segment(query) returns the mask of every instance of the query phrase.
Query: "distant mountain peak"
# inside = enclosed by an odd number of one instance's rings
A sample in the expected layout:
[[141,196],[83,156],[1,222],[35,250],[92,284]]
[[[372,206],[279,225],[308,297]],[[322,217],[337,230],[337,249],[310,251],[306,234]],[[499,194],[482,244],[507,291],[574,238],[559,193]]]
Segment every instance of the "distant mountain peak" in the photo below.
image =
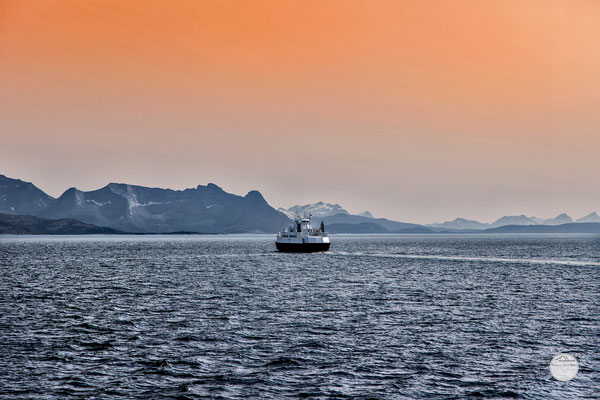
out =
[[315,203],[302,205],[295,205],[287,209],[279,207],[278,211],[282,212],[290,218],[294,218],[295,215],[311,214],[315,217],[321,217],[333,215],[341,213],[344,214],[349,214],[349,212],[336,203],[336,204],[327,203],[320,201]]
[[556,218],[551,218],[543,220],[541,224],[546,225],[558,225],[568,223],[572,223],[573,219],[565,213],[562,213],[555,217]]
[[367,211],[365,211],[357,215],[369,218],[374,218],[371,212]]
[[458,217],[453,220],[440,223],[436,223],[428,225],[427,226],[438,228],[453,229],[459,230],[464,229],[484,229],[489,228],[489,224],[482,223],[478,221],[466,219],[464,218]]
[[600,222],[600,216],[594,211],[589,214],[576,220],[576,222]]
[[522,214],[520,215],[504,216],[495,221],[491,225],[491,227],[497,227],[505,225],[534,225],[538,223],[535,220]]

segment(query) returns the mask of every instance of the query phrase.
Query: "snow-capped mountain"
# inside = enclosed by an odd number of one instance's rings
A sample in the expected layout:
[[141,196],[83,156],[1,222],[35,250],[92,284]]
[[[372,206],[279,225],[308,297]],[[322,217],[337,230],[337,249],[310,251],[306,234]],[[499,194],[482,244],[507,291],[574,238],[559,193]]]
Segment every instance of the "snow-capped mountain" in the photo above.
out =
[[319,201],[318,203],[302,205],[296,205],[286,209],[280,207],[278,210],[286,215],[290,218],[294,218],[294,216],[302,216],[306,214],[312,214],[312,216],[317,218],[320,217],[329,216],[339,214],[349,214],[349,212],[343,208],[338,204],[334,204],[326,203]]

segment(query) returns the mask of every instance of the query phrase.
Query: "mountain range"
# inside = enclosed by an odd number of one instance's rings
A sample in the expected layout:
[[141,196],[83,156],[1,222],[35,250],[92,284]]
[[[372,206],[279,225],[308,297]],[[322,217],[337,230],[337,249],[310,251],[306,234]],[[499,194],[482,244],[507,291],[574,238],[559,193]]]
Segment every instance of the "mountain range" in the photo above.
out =
[[[340,214],[345,214],[350,215],[349,212],[338,204],[326,203],[321,201],[316,203],[303,205],[296,205],[287,209],[279,207],[277,210],[285,214],[291,219],[297,216],[301,216],[310,214],[314,217],[318,218]],[[368,211],[365,211],[357,215],[369,218],[374,218],[372,214]]]
[[55,199],[45,193],[30,183],[0,175],[0,213],[35,216],[54,219],[69,218],[103,227],[107,227],[126,232],[141,233],[158,233],[181,232],[211,233],[276,232],[290,222],[287,216],[277,211],[269,205],[258,191],[251,191],[243,197],[225,192],[221,188],[214,184],[181,190],[154,188],[118,183],[111,183],[101,189],[90,191],[82,191],[72,187]]
[[483,223],[478,221],[459,218],[441,223],[430,224],[425,226],[435,228],[439,228],[457,230],[481,230],[511,225],[561,225],[575,222],[580,223],[591,222],[596,223],[600,223],[600,218],[595,211],[574,221],[571,217],[564,213],[560,214],[553,218],[547,218],[529,217],[524,215],[504,216],[491,223]]
[[368,210],[356,215],[352,214],[338,204],[323,203],[322,201],[317,203],[302,205],[296,205],[287,209],[279,208],[279,210],[292,218],[297,215],[301,216],[310,214],[315,222],[323,221],[326,225],[328,231],[336,233],[388,233],[399,232],[408,229],[422,227],[421,225],[394,221],[383,218],[375,218]]
[[[22,233],[35,232],[40,233],[49,228],[51,233],[100,232],[97,228],[111,228],[106,233],[124,232],[137,233],[273,233],[290,224],[295,215],[311,214],[315,223],[325,222],[327,232],[338,233],[495,233],[522,232],[573,232],[579,229],[585,232],[596,229],[600,232],[600,218],[595,211],[575,221],[565,213],[548,219],[519,215],[502,217],[490,224],[462,218],[435,224],[423,225],[395,221],[383,218],[376,218],[368,211],[353,215],[338,204],[320,202],[276,210],[268,204],[260,192],[253,190],[242,196],[228,193],[215,184],[201,185],[183,190],[155,188],[119,183],[111,183],[97,190],[87,191],[70,188],[57,198],[50,196],[31,183],[0,175],[0,214],[34,216],[45,220],[7,220],[3,233],[19,232],[19,224],[24,224]],[[535,227],[539,226],[556,227],[551,229]]]
[[[564,213],[552,218],[545,218],[529,217],[524,215],[504,216],[491,223],[487,223],[461,218],[457,218],[451,221],[426,225],[414,224],[394,221],[383,218],[376,218],[368,211],[358,214],[352,214],[338,204],[325,203],[321,202],[303,205],[296,205],[287,209],[279,208],[278,210],[289,216],[311,214],[315,219],[324,221],[330,232],[343,233],[438,233],[462,231],[486,231],[505,226],[538,225],[545,225],[556,226],[575,222],[572,218]],[[600,223],[600,216],[593,212],[587,216],[577,219],[577,223],[589,222]]]

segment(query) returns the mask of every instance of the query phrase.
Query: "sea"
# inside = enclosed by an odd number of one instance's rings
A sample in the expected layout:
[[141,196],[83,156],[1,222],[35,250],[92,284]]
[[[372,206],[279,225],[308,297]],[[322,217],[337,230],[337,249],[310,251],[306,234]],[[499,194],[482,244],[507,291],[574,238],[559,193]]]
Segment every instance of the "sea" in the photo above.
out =
[[[0,399],[426,399],[503,398],[526,399],[599,399],[600,391],[600,237],[589,235],[331,235],[332,245],[327,253],[289,254],[276,252],[273,235],[7,236],[0,237]],[[548,369],[553,356],[564,352],[576,357],[580,369],[571,381],[558,381]]]

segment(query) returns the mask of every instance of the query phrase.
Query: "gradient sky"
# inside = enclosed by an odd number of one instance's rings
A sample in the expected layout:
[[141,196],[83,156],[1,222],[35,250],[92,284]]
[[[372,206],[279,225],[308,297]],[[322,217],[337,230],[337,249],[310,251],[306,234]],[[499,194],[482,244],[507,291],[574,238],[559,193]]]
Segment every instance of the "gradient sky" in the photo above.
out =
[[257,188],[274,207],[322,201],[338,203],[355,213],[369,209],[376,216],[421,223],[464,217],[488,221],[507,214],[524,214],[549,217],[565,211],[575,218],[600,208],[600,1],[567,0],[427,1],[256,1],[0,0],[0,173],[29,181],[56,197],[70,186],[89,191],[113,181],[178,189],[212,182],[237,195]]

